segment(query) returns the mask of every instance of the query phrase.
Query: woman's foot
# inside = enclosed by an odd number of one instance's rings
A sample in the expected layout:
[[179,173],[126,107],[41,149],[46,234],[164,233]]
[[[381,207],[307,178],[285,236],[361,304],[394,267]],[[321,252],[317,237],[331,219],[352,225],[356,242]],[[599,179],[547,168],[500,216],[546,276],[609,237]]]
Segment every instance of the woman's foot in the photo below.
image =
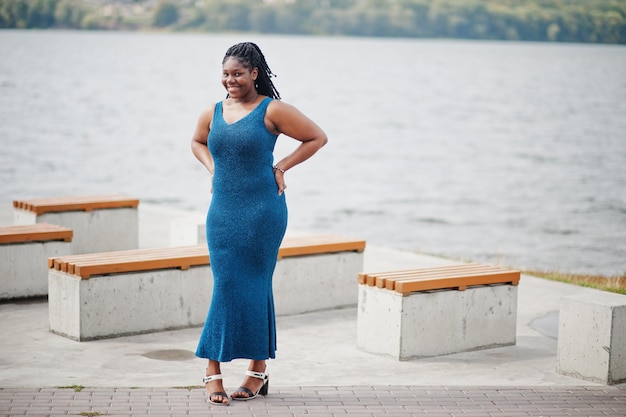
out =
[[207,393],[210,404],[221,405],[228,405],[229,401],[228,396],[225,391],[222,382],[222,375],[207,375],[203,380]]
[[232,400],[246,400],[251,399],[260,394],[265,395],[267,394],[268,376],[265,372],[266,367],[264,361],[253,361],[247,372],[242,385],[235,391],[231,394]]
[[209,403],[216,405],[229,405],[229,399],[223,387],[222,378],[220,367],[220,362],[209,360],[206,370],[206,375],[203,379],[208,397]]

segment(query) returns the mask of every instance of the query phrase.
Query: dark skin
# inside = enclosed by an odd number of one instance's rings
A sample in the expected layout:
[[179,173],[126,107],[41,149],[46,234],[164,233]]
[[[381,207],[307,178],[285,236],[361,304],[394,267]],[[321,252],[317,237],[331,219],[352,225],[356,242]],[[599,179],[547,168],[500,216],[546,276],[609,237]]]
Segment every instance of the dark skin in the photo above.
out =
[[[296,150],[275,164],[285,172],[308,159],[327,143],[328,139],[323,130],[296,108],[279,100],[272,100],[267,109],[264,122],[269,131],[277,135],[283,134],[300,142]],[[226,122],[231,124],[241,119],[251,112],[266,97],[258,94],[255,83],[259,73],[257,68],[247,68],[237,57],[228,57],[223,64],[222,83],[230,97],[223,101],[223,117]],[[213,158],[208,149],[207,144],[215,107],[214,105],[200,114],[191,143],[192,151],[196,157],[206,168],[212,177],[214,173]],[[263,383],[261,379],[246,376],[241,385],[256,393]],[[284,173],[274,169],[278,195],[282,194],[286,188]],[[257,372],[265,372],[266,366],[265,360],[251,360],[248,369]],[[224,391],[221,379],[208,382],[206,388],[208,393]],[[206,375],[214,375],[221,374],[219,361],[209,360]],[[221,395],[214,395],[210,400],[227,404],[229,399]],[[230,396],[242,398],[248,397],[248,392],[236,391]]]

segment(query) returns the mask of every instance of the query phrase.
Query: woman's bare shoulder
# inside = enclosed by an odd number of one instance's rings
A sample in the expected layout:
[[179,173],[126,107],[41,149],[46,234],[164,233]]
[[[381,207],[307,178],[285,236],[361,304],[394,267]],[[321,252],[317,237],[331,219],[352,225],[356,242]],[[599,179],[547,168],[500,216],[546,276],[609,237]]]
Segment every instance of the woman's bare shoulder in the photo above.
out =
[[278,99],[273,99],[269,104],[267,109],[267,113],[270,118],[275,119],[279,119],[295,117],[300,117],[304,115],[294,106]]
[[201,117],[208,117],[212,118],[213,115],[216,107],[217,103],[213,103],[201,111]]
[[201,111],[199,116],[198,119],[198,124],[200,125],[204,125],[208,127],[211,123],[213,119],[214,111],[215,111],[216,103],[214,103]]

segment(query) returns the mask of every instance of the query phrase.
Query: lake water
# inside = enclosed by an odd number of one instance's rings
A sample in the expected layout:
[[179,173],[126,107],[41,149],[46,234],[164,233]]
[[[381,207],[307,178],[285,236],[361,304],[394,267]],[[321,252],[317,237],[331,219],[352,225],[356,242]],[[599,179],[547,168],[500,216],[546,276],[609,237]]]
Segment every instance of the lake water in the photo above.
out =
[[[626,46],[599,45],[283,36],[0,30],[0,203],[19,198],[120,192],[153,203],[204,212],[210,201],[208,176],[190,152],[190,138],[200,111],[226,95],[220,82],[222,56],[229,45],[245,40],[256,41],[264,51],[283,100],[298,107],[326,130],[331,141],[318,155],[287,173],[290,228],[343,234],[367,239],[371,243],[463,259],[529,268],[612,275],[626,273]],[[282,136],[276,149],[276,159],[295,148],[296,142]]]

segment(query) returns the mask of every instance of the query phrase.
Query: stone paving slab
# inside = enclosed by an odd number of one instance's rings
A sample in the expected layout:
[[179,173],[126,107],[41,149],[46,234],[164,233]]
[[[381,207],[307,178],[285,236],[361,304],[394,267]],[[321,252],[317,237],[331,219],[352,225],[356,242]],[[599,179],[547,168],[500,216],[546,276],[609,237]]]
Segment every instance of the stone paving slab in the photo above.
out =
[[382,416],[479,417],[502,416],[510,417],[533,416],[619,416],[626,417],[626,386],[489,387],[359,386],[340,386],[336,387],[295,387],[270,389],[270,395],[250,401],[233,402],[227,407],[209,405],[203,388],[83,388],[79,391],[72,388],[0,388],[0,416],[65,416],[69,415],[98,416],[184,416],[192,415],[213,416],[271,416],[276,417],[299,416]]

